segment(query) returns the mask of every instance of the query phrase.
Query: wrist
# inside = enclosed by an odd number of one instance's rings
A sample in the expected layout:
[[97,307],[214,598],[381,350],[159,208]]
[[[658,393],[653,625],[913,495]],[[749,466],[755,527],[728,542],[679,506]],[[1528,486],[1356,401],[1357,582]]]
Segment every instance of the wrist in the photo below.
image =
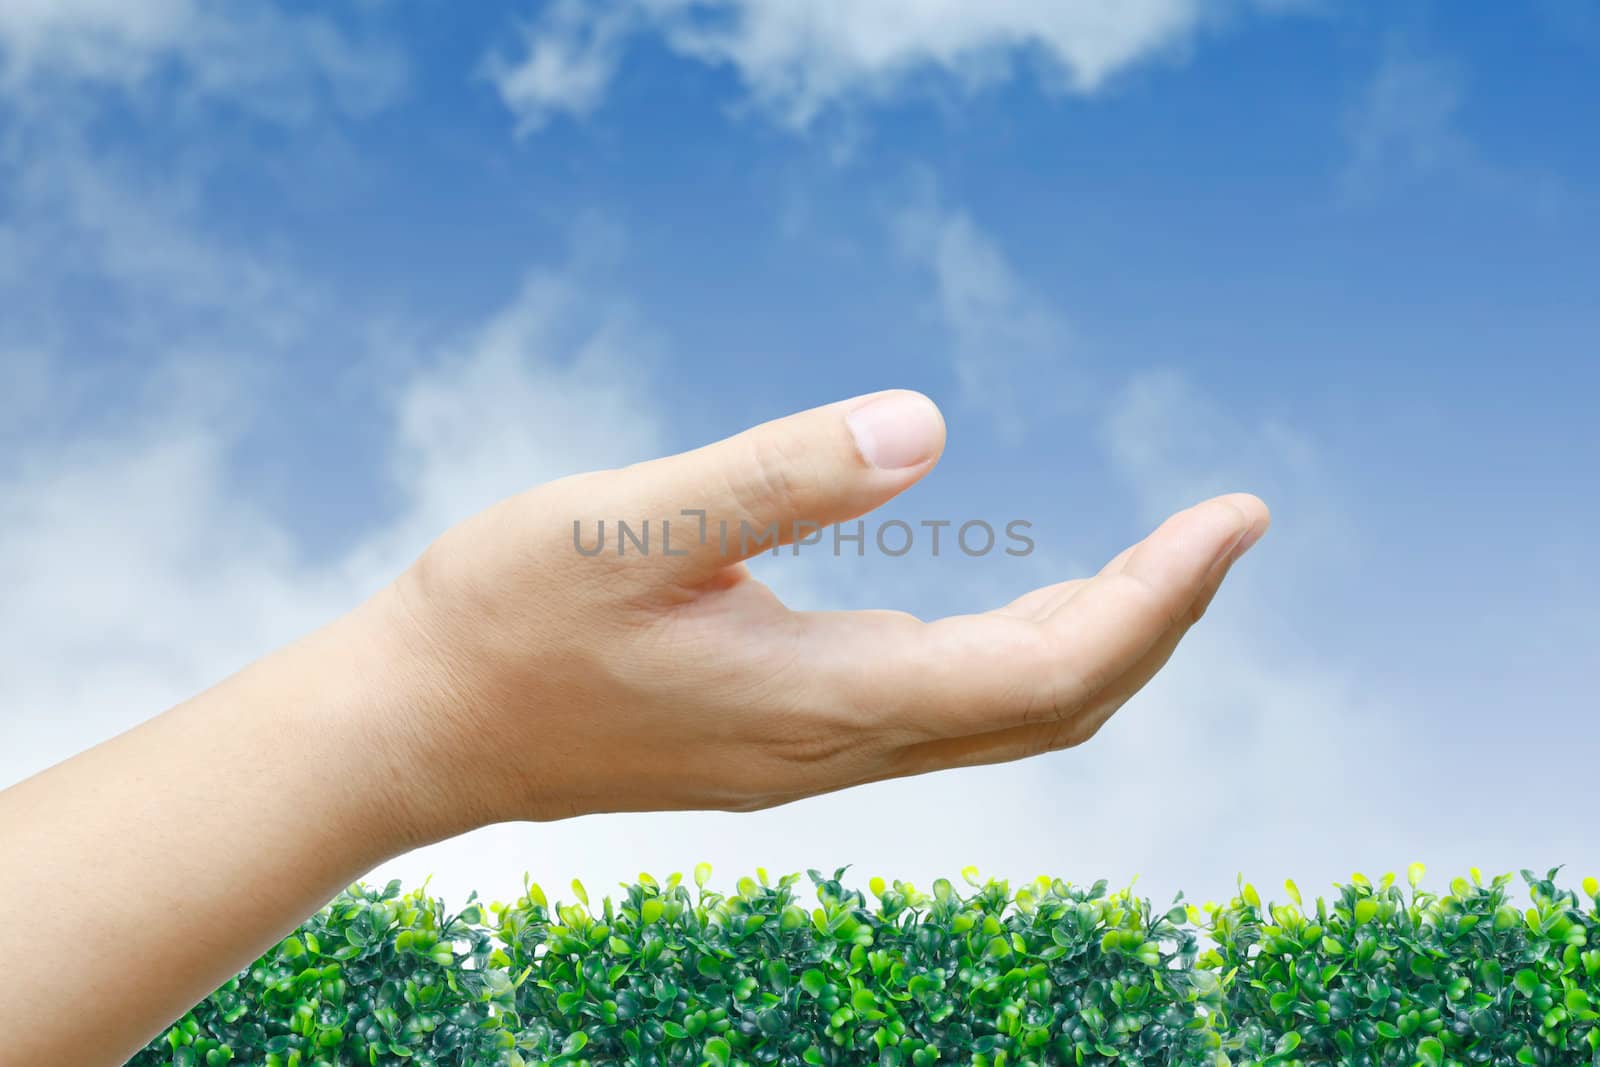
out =
[[482,798],[485,755],[464,727],[465,709],[471,705],[466,686],[436,643],[411,612],[397,586],[391,584],[332,625],[332,650],[342,670],[357,680],[356,691],[340,704],[344,743],[359,756],[358,783],[364,799],[362,822],[396,854],[439,841],[497,820]]

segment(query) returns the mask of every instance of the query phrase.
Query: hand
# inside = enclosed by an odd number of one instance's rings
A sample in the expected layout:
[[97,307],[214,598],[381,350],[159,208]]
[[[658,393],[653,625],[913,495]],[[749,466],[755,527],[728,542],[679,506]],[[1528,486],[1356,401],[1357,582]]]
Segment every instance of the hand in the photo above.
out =
[[[1039,589],[996,611],[926,623],[900,612],[792,612],[750,574],[741,559],[772,546],[758,535],[775,522],[783,542],[869,511],[913,484],[935,465],[945,442],[942,418],[925,396],[897,390],[830,405],[770,423],[705,448],[641,465],[564,479],[511,498],[449,531],[378,600],[400,637],[414,681],[402,712],[419,768],[398,799],[419,843],[492,821],[557,818],[600,811],[761,808],[877,779],[1035,755],[1083,743],[1160,669],[1211,600],[1229,567],[1267,529],[1269,514],[1256,498],[1241,493],[1210,500],[1173,517],[1093,577]],[[618,519],[650,532],[649,551],[616,549]],[[606,549],[591,557],[579,552],[573,530],[591,551],[603,520]]]

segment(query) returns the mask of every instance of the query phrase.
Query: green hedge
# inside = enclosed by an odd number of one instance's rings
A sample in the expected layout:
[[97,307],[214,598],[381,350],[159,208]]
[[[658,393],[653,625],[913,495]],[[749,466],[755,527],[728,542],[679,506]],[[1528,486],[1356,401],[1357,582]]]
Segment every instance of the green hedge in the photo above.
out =
[[812,871],[815,900],[796,894],[797,876],[744,878],[730,895],[705,889],[710,870],[701,865],[692,891],[677,874],[662,883],[643,875],[619,896],[596,903],[574,882],[575,903],[551,903],[536,884],[510,905],[476,903],[453,916],[423,891],[353,887],[130,1061],[145,1065],[605,1065],[652,1067],[966,1064],[982,1067],[1064,1064],[1578,1065],[1600,1063],[1600,962],[1594,878],[1584,880],[1581,894],[1524,870],[1525,894],[1512,892],[1512,877],[1456,879],[1443,896],[1420,890],[1421,866],[1408,870],[1409,888],[1356,875],[1328,896],[1306,901],[1290,882],[1285,903],[1267,903],[1246,883],[1227,904],[1158,908],[1133,893],[1042,878],[1017,888],[963,871],[966,891],[940,879],[929,892],[873,878],[870,897]]

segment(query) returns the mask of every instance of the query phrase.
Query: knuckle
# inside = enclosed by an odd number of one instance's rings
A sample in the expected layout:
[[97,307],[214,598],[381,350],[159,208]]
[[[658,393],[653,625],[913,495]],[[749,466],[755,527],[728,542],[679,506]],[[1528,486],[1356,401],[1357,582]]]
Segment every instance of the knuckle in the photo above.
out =
[[1124,572],[1116,578],[1126,596],[1136,603],[1140,615],[1165,629],[1177,624],[1183,619],[1190,606],[1178,598],[1164,593],[1149,581],[1140,576]]
[[1096,716],[1065,715],[1041,734],[1039,748],[1035,754],[1047,754],[1077,747],[1089,741],[1098,731],[1100,724]]
[[1224,563],[1220,568],[1211,575],[1186,612],[1187,621],[1189,626],[1197,625],[1206,614],[1215,599],[1228,572],[1228,564]]
[[801,442],[783,434],[758,434],[751,437],[742,469],[735,475],[735,483],[732,487],[734,498],[745,513],[760,515],[791,512],[809,492],[812,483],[805,448]]
[[1041,693],[1030,690],[1023,695],[1019,718],[1019,722],[1025,726],[1046,726],[1060,721],[1068,709],[1055,692]]
[[1070,672],[1066,672],[1055,680],[1048,701],[1051,717],[1058,722],[1073,719],[1097,695],[1109,687],[1115,680],[1113,665],[1102,661],[1097,661]]

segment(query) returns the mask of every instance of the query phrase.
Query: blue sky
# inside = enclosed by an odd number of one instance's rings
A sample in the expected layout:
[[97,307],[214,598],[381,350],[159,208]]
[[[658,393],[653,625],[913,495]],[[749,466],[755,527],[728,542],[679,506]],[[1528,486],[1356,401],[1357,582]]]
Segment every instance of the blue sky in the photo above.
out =
[[1274,0],[1012,0],[1008,4],[658,0],[492,5],[366,0],[326,12],[309,3],[69,0],[0,10],[0,529],[3,783],[128,726],[356,602],[451,522],[528,483],[697,444],[783,412],[887,386],[918,387],[942,403],[952,435],[942,467],[889,515],[1033,521],[1040,550],[1028,559],[769,560],[762,573],[795,604],[900,607],[930,616],[993,606],[1034,585],[1091,569],[1166,513],[1215,490],[1253,489],[1274,506],[1276,525],[1163,677],[1085,748],[1027,763],[873,787],[756,816],[641,816],[492,829],[394,862],[392,872],[454,892],[512,890],[523,872],[606,880],[713,859],[723,871],[839,865],[924,879],[976,862],[998,875],[1126,878],[1220,896],[1239,872],[1309,882],[1422,859],[1437,870],[1600,863],[1600,849],[1569,815],[1593,803],[1596,491],[1600,370],[1600,15],[1576,0],[1510,6]]

